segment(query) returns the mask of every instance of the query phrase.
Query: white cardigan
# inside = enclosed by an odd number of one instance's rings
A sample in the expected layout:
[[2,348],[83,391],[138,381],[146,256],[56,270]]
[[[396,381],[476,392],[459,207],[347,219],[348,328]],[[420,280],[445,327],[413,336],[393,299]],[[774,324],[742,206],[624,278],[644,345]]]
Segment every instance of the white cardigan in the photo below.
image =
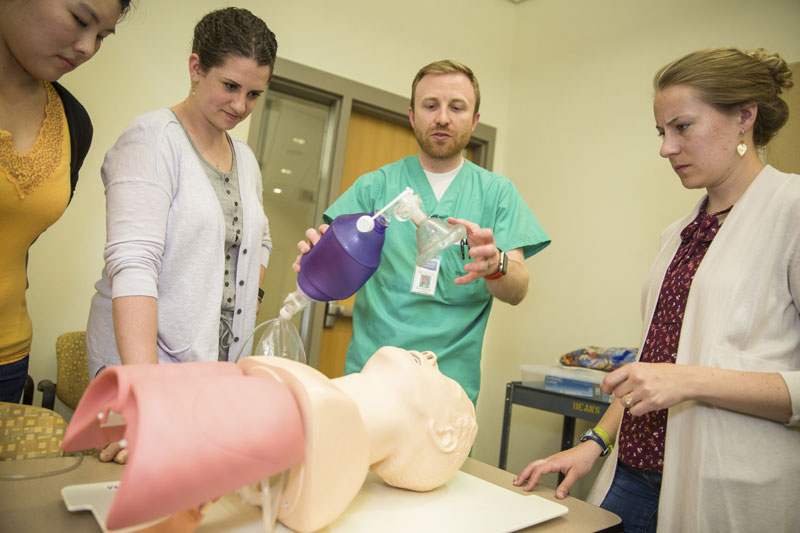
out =
[[[217,360],[221,301],[223,289],[225,223],[218,199],[196,154],[175,115],[167,108],[139,116],[125,130],[106,156],[102,169],[107,205],[107,241],[104,254],[105,266],[93,297],[87,329],[87,343],[90,377],[104,366],[120,364],[112,320],[112,298],[134,295],[152,296],[158,299],[158,357],[160,363]],[[230,349],[231,358],[237,355],[254,327],[261,265],[266,267],[272,247],[267,219],[263,211],[261,174],[257,160],[247,144],[233,140],[243,212],[243,227],[236,274],[236,307],[233,323],[234,340]],[[249,342],[244,351],[249,355]]]
[[[730,212],[696,272],[689,295],[675,364],[698,365],[746,371],[780,372],[788,386],[792,404],[792,419],[787,426],[689,400],[669,409],[665,447],[664,467],[658,515],[659,532],[756,531],[800,531],[800,430],[800,300],[800,176],[782,173],[767,165]],[[680,243],[680,231],[698,215],[699,203],[690,215],[672,224],[662,235],[660,250],[643,289],[644,342],[666,271]],[[587,500],[599,506],[613,478],[617,457],[616,448],[604,465]]]

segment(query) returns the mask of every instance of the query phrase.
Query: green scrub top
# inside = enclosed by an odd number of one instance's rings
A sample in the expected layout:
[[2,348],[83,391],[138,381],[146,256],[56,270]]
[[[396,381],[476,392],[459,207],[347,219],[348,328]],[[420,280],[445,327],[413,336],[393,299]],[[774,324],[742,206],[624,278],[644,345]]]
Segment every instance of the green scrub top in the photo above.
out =
[[[471,261],[468,255],[462,260],[460,245],[451,246],[439,256],[441,260],[434,296],[410,292],[416,266],[416,227],[412,222],[393,219],[386,231],[380,266],[356,295],[353,318],[353,332],[346,359],[345,374],[358,372],[378,348],[388,345],[418,351],[430,350],[436,353],[440,370],[460,384],[475,404],[480,387],[480,357],[483,338],[493,299],[482,278],[465,285],[455,285],[453,280],[465,274],[464,265]],[[425,214],[445,220],[448,216],[465,219],[493,230],[496,244],[502,250],[522,249],[526,259],[548,246],[551,241],[510,180],[466,161],[438,203],[417,156],[410,156],[362,176],[322,215],[327,224],[341,214],[372,213],[383,208],[408,186],[422,198]]]

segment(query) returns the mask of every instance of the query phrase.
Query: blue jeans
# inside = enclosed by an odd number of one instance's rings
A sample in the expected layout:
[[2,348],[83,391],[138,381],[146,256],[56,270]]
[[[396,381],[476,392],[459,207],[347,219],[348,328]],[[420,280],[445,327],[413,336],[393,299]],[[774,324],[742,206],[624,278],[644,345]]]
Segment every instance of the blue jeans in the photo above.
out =
[[0,401],[14,403],[19,403],[22,395],[28,371],[29,361],[29,355],[20,360],[9,364],[0,365]]
[[625,533],[655,533],[657,524],[657,518],[661,481],[661,474],[628,466],[623,463],[618,462],[612,484],[600,507],[616,514],[622,518]]

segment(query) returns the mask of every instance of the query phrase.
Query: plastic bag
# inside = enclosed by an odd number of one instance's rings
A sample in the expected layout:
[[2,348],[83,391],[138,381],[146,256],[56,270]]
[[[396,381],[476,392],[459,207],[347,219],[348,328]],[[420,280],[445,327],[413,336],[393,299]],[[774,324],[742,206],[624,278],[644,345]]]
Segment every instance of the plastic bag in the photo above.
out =
[[[306,363],[306,356],[303,343],[295,324],[290,318],[275,318],[259,324],[254,330],[252,334],[257,340],[253,345],[253,355],[284,357],[299,362]],[[240,354],[237,361],[243,356]]]
[[607,371],[613,370],[631,362],[635,361],[638,353],[638,348],[627,348],[623,347],[605,348],[593,346],[588,346],[565,354],[560,357],[560,364],[568,366],[584,367]]

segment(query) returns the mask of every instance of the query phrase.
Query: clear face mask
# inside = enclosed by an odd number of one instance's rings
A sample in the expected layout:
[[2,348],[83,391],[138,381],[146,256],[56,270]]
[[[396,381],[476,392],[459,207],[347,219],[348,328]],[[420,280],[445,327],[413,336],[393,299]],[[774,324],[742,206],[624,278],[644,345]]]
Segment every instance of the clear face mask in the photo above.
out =
[[372,231],[376,219],[382,219],[387,226],[393,217],[401,221],[411,220],[417,228],[416,233],[418,254],[416,260],[416,265],[421,266],[450,246],[460,241],[466,237],[466,230],[463,226],[450,224],[439,219],[428,216],[421,208],[422,202],[420,197],[408,186],[403,192],[372,216],[364,215],[358,221],[359,231]]

